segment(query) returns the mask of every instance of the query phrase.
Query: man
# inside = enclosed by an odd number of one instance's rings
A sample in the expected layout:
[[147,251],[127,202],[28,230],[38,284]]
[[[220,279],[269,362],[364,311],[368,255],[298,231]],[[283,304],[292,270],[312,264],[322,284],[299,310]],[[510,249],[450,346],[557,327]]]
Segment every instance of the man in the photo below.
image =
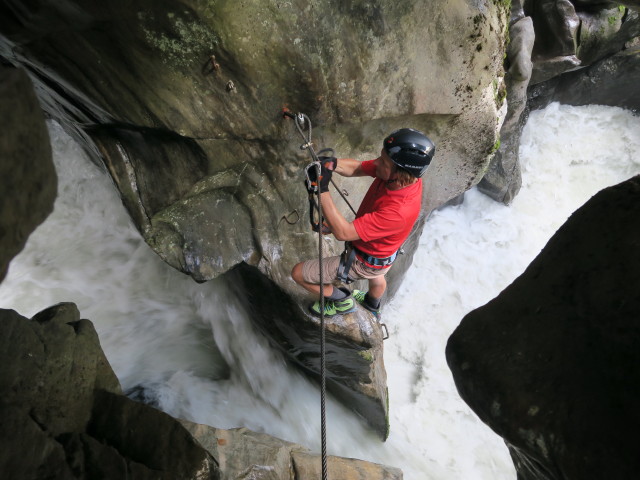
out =
[[[386,288],[385,277],[420,213],[422,193],[422,177],[436,152],[433,142],[421,132],[408,128],[404,128],[391,133],[384,141],[380,156],[374,160],[361,162],[354,159],[328,159],[322,162],[320,185],[322,208],[325,221],[335,238],[347,242],[347,249],[344,255],[323,259],[323,280],[326,285],[320,286],[319,259],[310,260],[296,264],[291,272],[293,280],[310,292],[319,295],[321,291],[325,297],[325,316],[350,313],[356,310],[354,298],[378,318],[381,298]],[[371,176],[375,178],[363,200],[353,222],[348,222],[337,209],[328,190],[328,185],[333,171],[345,177]],[[338,271],[346,268],[349,279],[368,279],[369,292],[354,290],[353,294],[345,287],[335,288],[332,284],[338,276]],[[321,316],[320,301],[309,306],[310,313]],[[350,265],[349,254],[352,250],[355,254]]]

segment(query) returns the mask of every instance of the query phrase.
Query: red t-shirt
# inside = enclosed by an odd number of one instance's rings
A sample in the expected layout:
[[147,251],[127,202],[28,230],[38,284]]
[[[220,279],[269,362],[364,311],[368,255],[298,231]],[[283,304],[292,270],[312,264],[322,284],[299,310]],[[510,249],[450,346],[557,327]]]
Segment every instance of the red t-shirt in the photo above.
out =
[[[394,254],[402,245],[411,231],[421,209],[422,189],[422,179],[399,190],[388,190],[384,180],[375,178],[364,198],[358,210],[353,224],[361,239],[350,242],[354,247],[370,255],[380,258],[385,258]],[[361,162],[361,169],[368,175],[375,177],[375,172],[374,160]]]

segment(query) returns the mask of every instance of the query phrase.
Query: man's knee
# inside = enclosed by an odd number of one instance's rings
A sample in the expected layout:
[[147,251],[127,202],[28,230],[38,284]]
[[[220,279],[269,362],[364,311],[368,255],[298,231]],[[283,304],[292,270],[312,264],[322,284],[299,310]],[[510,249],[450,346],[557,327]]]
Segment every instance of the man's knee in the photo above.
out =
[[375,298],[379,298],[385,293],[387,283],[384,275],[383,275],[369,279],[369,294]]
[[294,281],[299,284],[301,284],[304,282],[302,274],[302,268],[303,262],[300,262],[294,266],[291,272],[291,276]]

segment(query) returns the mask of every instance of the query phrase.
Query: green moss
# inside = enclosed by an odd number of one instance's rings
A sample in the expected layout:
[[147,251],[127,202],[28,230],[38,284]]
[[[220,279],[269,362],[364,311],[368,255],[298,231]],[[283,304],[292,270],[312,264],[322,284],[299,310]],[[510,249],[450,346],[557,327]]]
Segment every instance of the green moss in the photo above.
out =
[[501,143],[500,138],[497,138],[492,148],[491,149],[490,154],[495,154],[493,153],[497,152],[500,147]]
[[369,363],[372,363],[373,361],[373,355],[370,350],[360,350],[362,351],[358,351],[358,355],[360,355],[363,359]]
[[618,18],[617,16],[610,16],[609,15],[608,20],[609,25],[613,26],[617,22]]
[[492,81],[494,93],[494,98],[496,105],[497,109],[501,108],[503,104],[507,94],[506,86],[504,82],[500,82],[496,79]]
[[504,9],[507,14],[510,14],[511,8],[512,0],[493,0],[495,5]]
[[625,12],[626,8],[624,5],[620,5],[617,7],[620,12]]

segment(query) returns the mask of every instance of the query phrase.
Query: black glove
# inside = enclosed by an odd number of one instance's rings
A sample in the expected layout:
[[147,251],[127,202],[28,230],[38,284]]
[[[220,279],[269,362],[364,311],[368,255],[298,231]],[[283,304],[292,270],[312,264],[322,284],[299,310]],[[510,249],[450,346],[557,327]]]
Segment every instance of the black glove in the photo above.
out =
[[320,180],[317,179],[317,169],[316,165],[310,165],[307,170],[307,172],[311,185],[307,185],[308,190],[313,191],[319,187],[320,194],[321,193],[327,192],[332,175],[337,166],[337,159],[334,157],[318,157],[321,167]]

